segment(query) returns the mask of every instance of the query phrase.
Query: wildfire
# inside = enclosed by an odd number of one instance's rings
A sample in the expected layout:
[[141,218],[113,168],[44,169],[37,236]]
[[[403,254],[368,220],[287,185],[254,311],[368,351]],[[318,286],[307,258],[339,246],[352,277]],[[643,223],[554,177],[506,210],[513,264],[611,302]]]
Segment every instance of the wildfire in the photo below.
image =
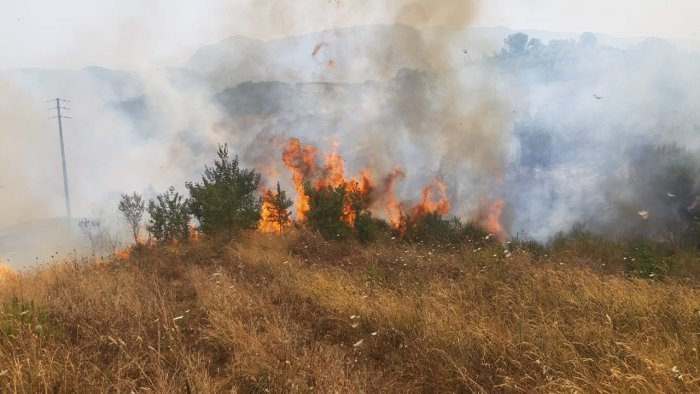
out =
[[272,190],[268,189],[263,195],[266,197],[262,204],[261,211],[261,218],[260,223],[258,228],[261,232],[268,233],[272,233],[276,232],[281,231],[280,226],[276,223],[273,212],[275,211],[274,205],[269,201],[268,202],[269,197],[273,197],[277,195]]
[[294,138],[288,141],[282,156],[284,164],[289,168],[292,173],[292,178],[296,192],[299,198],[295,203],[297,210],[297,216],[300,221],[305,221],[310,208],[309,203],[309,199],[304,192],[304,182],[315,172],[315,163],[316,149],[312,146],[302,146],[298,139]]
[[[304,183],[314,186],[317,190],[326,187],[338,187],[345,184],[348,192],[356,193],[363,199],[367,199],[372,189],[371,182],[371,174],[367,171],[363,171],[357,178],[347,179],[345,173],[345,164],[343,159],[335,150],[324,157],[325,163],[322,167],[317,164],[317,149],[310,145],[302,145],[298,139],[294,138],[288,141],[283,152],[282,157],[284,163],[292,173],[292,179],[299,199],[294,203],[297,209],[297,216],[299,221],[305,221],[310,208],[309,199],[304,190]],[[355,219],[351,204],[349,202],[344,209],[347,223],[353,225]],[[263,206],[263,215],[266,210]]]
[[[405,230],[407,225],[414,224],[424,219],[430,214],[445,216],[451,212],[452,204],[448,197],[447,186],[439,177],[422,189],[420,202],[413,206],[402,204],[395,192],[395,183],[406,178],[403,168],[397,167],[384,177],[379,185],[372,184],[374,172],[366,169],[354,178],[346,178],[345,161],[336,150],[337,144],[333,148],[331,152],[322,156],[314,146],[302,144],[299,139],[293,138],[285,142],[282,156],[282,160],[291,173],[294,186],[298,197],[295,202],[297,220],[303,222],[307,220],[310,204],[309,199],[304,190],[305,184],[318,190],[327,187],[336,188],[345,184],[346,191],[362,199],[363,206],[372,210],[376,214],[378,209],[383,209],[391,226],[400,231]],[[501,239],[506,236],[501,225],[501,217],[504,206],[504,200],[498,200],[483,206],[479,213],[478,222],[486,229]],[[262,219],[259,231],[272,232],[280,230],[270,221],[271,205],[264,203],[262,207]],[[350,200],[344,208],[345,220],[349,225],[354,226],[356,212]]]
[[401,219],[404,215],[399,202],[394,192],[394,185],[397,180],[402,180],[405,178],[405,174],[402,169],[397,167],[389,174],[385,180],[385,198],[386,202],[385,207],[390,223],[394,228],[398,228],[401,222]]
[[115,251],[114,253],[114,257],[118,260],[126,260],[130,258],[131,257],[132,249],[130,248],[123,248],[125,249],[120,249]]
[[[358,177],[353,179],[348,182],[342,181],[341,183],[345,182],[347,186],[347,192],[353,193],[367,205],[367,201],[372,190],[371,181],[371,176],[369,172],[363,171]],[[356,213],[352,205],[352,201],[347,201],[344,207],[345,220],[350,226],[354,226],[356,217]]]
[[11,281],[16,279],[16,274],[11,270],[9,266],[3,264],[1,265],[0,266],[0,283],[5,282]]
[[196,241],[200,240],[201,236],[200,232],[197,229],[194,223],[191,223],[189,224],[190,228],[190,232],[189,239],[192,241]]
[[444,182],[436,178],[431,185],[429,185],[422,190],[422,203],[413,208],[413,217],[423,217],[427,214],[436,212],[443,217],[449,213],[451,206],[450,202],[447,196],[447,187]]
[[503,241],[505,238],[505,233],[501,224],[501,218],[505,204],[504,200],[499,199],[487,205],[484,212],[481,214],[482,218],[481,223],[489,233],[494,234],[499,240]]

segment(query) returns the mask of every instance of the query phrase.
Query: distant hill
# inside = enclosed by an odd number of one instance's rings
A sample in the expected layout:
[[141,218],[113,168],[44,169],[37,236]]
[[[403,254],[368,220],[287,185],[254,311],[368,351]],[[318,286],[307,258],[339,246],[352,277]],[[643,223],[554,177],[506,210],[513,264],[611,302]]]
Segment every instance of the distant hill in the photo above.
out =
[[[504,27],[479,27],[462,30],[453,30],[441,28],[426,28],[418,29],[404,25],[374,25],[342,28],[264,41],[241,36],[233,36],[212,45],[205,46],[196,51],[185,66],[186,69],[208,80],[217,91],[247,81],[313,82],[317,81],[356,82],[385,80],[391,78],[402,68],[425,70],[436,66],[436,58],[452,65],[485,57],[501,50],[506,36],[519,32],[523,32],[546,43],[552,40],[577,40],[581,33],[554,32],[534,30],[516,30]],[[644,38],[623,38],[602,34],[596,34],[601,45],[624,48],[639,44]],[[669,40],[673,45],[686,50],[700,50],[700,43],[689,40]]]
[[[517,30],[505,27],[478,27],[462,30],[453,30],[441,28],[415,28],[404,25],[373,25],[335,29],[268,40],[261,40],[235,35],[214,44],[200,47],[184,65],[168,68],[158,68],[147,71],[161,75],[177,84],[183,82],[208,82],[216,93],[244,82],[277,81],[292,83],[305,82],[336,82],[357,83],[391,79],[402,68],[424,70],[437,67],[436,63],[457,64],[491,55],[500,50],[506,37],[517,32],[523,32],[546,43],[551,40],[578,39],[579,33],[556,32],[533,30]],[[34,88],[49,97],[56,95],[87,100],[99,97],[99,101],[124,101],[141,96],[144,92],[139,72],[131,70],[114,70],[101,67],[87,67],[77,70],[54,70],[36,69],[0,70],[0,75],[21,81],[24,86]],[[596,33],[600,45],[624,48],[643,42],[644,38],[623,38]],[[681,50],[700,51],[700,42],[689,40],[667,40]]]

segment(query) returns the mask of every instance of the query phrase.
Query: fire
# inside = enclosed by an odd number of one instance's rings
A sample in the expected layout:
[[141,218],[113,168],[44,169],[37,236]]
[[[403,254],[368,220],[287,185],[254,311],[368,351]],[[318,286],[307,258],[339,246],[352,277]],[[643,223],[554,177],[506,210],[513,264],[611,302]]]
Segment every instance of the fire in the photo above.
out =
[[[347,192],[356,194],[356,196],[362,200],[364,204],[362,205],[367,205],[367,200],[372,190],[371,181],[371,174],[367,171],[363,171],[358,177],[347,182],[343,181],[347,186]],[[356,217],[356,213],[351,201],[347,201],[344,207],[345,220],[348,225],[354,226]]]
[[201,236],[200,232],[197,229],[194,223],[190,223],[190,234],[189,239],[192,241],[196,241],[200,240]]
[[115,251],[114,253],[114,257],[118,260],[126,260],[130,258],[131,257],[132,249],[130,248],[123,248],[125,249],[120,249]]
[[345,182],[345,170],[344,161],[340,155],[335,152],[326,155],[326,164],[323,170],[323,173],[316,183],[316,187],[319,189],[326,186],[330,186],[337,187]]
[[[420,201],[413,206],[407,205],[397,197],[395,189],[396,183],[406,178],[403,168],[397,167],[384,177],[382,182],[377,185],[373,184],[374,172],[367,168],[354,178],[346,178],[346,166],[343,157],[336,151],[337,143],[329,154],[319,155],[315,146],[302,144],[297,138],[291,138],[283,146],[282,160],[291,173],[294,187],[298,197],[295,202],[297,220],[303,222],[307,220],[310,201],[304,190],[305,184],[318,190],[327,187],[336,188],[345,184],[346,191],[362,199],[362,206],[377,214],[377,210],[383,209],[390,225],[401,232],[425,219],[429,214],[436,214],[443,217],[449,215],[452,209],[452,204],[448,196],[448,187],[439,177],[422,189]],[[505,239],[505,232],[501,222],[501,218],[505,204],[503,200],[483,201],[476,221],[485,229],[500,239]],[[275,224],[269,220],[272,209],[270,203],[263,203],[260,231],[273,232],[280,230]],[[352,201],[348,201],[344,209],[345,220],[348,225],[355,226],[356,214]],[[265,193],[273,193],[269,190]]]
[[385,207],[390,224],[397,229],[401,222],[401,219],[404,215],[400,203],[395,195],[393,187],[397,180],[402,180],[405,178],[405,174],[402,169],[397,167],[388,175],[385,181],[385,198],[386,202]]
[[449,213],[451,206],[450,202],[447,196],[447,187],[444,182],[438,179],[435,179],[432,184],[425,187],[422,191],[422,203],[413,208],[413,217],[422,217],[427,214],[436,212],[443,217]]
[[409,228],[414,226],[422,221],[430,214],[437,214],[444,217],[450,213],[451,205],[447,195],[447,185],[439,179],[435,179],[432,183],[422,189],[422,200],[410,210],[410,214],[405,215],[400,205],[393,194],[393,183],[399,176],[403,179],[403,173],[395,172],[388,179],[389,190],[387,210],[391,224],[394,229],[398,230],[400,234],[405,235]]
[[[357,193],[362,200],[367,199],[372,189],[371,182],[371,175],[369,171],[363,171],[357,178],[347,179],[345,173],[345,164],[343,158],[335,150],[338,144],[334,144],[334,151],[324,156],[325,163],[322,167],[317,164],[317,151],[315,147],[308,145],[302,145],[298,139],[294,138],[288,141],[282,155],[283,163],[292,171],[292,179],[299,199],[294,203],[297,209],[297,217],[299,221],[305,221],[310,208],[309,203],[309,198],[304,191],[304,184],[307,183],[318,189],[330,186],[336,188],[345,184],[348,192]],[[355,216],[351,205],[349,202],[344,209],[347,223],[354,226]],[[262,213],[265,214],[265,206]]]
[[305,221],[310,208],[308,195],[307,197],[304,192],[304,182],[315,172],[315,161],[316,149],[312,146],[302,146],[298,139],[294,138],[288,141],[282,156],[285,165],[289,168],[292,173],[292,178],[296,192],[299,198],[295,203],[297,210],[298,220]]
[[276,232],[279,230],[277,225],[271,220],[272,204],[268,202],[263,202],[262,206],[261,215],[261,219],[259,227],[259,231],[266,233],[271,233]]
[[482,224],[486,229],[490,233],[495,235],[499,240],[503,241],[505,238],[505,233],[502,226],[501,222],[501,218],[505,204],[504,201],[500,199],[488,204],[483,215]]
[[4,264],[0,265],[0,283],[5,282],[11,281],[16,279],[16,275],[14,271],[11,270],[9,266],[8,266]]
[[278,195],[269,189],[263,193],[264,199],[261,209],[261,218],[260,223],[258,228],[261,232],[268,233],[280,232],[282,229],[280,225],[275,221],[274,216],[275,208],[273,204],[269,200]]

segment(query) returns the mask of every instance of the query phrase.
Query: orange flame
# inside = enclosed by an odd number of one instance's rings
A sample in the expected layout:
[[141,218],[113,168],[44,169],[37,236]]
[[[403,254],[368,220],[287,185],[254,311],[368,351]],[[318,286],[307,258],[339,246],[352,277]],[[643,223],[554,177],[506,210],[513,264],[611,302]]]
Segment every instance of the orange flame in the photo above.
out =
[[[343,158],[335,151],[325,155],[325,165],[319,170],[316,161],[316,148],[309,145],[303,146],[298,139],[294,138],[288,141],[282,156],[284,163],[292,173],[292,179],[299,199],[295,202],[298,220],[305,221],[309,210],[309,198],[304,192],[304,183],[308,182],[318,189],[326,187],[338,187],[345,184],[348,192],[355,192],[363,199],[367,199],[372,189],[371,182],[371,176],[368,171],[364,171],[356,178],[347,180],[345,176],[345,164]],[[355,215],[349,201],[344,208],[346,221],[350,226],[354,225]],[[334,143],[334,151],[338,144]]]
[[[358,177],[347,182],[343,179],[341,183],[345,183],[347,186],[347,191],[350,193],[354,193],[363,201],[363,205],[368,205],[367,199],[372,190],[371,179],[371,174],[367,171],[363,171]],[[352,227],[354,227],[356,218],[356,213],[353,208],[351,201],[347,201],[344,210],[345,219],[346,223]]]
[[189,240],[192,241],[196,241],[200,240],[201,236],[200,232],[197,230],[196,226],[192,223],[190,223],[190,233]]
[[[428,214],[435,212],[442,216],[448,215],[451,207],[451,204],[447,196],[447,187],[444,182],[438,179],[435,179],[432,184],[428,185],[422,191],[422,203],[413,208],[413,216],[417,218],[423,217]],[[435,196],[437,192],[439,196]]]
[[[365,170],[355,178],[347,179],[345,173],[345,163],[341,155],[336,152],[337,142],[331,153],[324,155],[325,163],[321,166],[317,165],[316,148],[309,145],[303,145],[296,137],[287,141],[282,156],[283,161],[292,173],[292,179],[299,199],[295,202],[298,221],[305,221],[310,208],[309,198],[304,191],[305,182],[317,189],[346,185],[347,191],[355,194],[362,199],[365,207],[370,206],[370,200],[375,194],[370,170]],[[394,191],[394,186],[397,181],[406,178],[403,170],[397,167],[386,177],[378,194],[383,197],[383,201],[389,222],[393,227],[399,229],[405,226],[407,220],[413,222],[424,219],[428,214],[436,213],[442,216],[448,215],[452,207],[447,195],[447,186],[442,180],[436,179],[422,190],[422,201],[411,209],[408,218]],[[353,227],[356,219],[356,213],[353,208],[352,201],[348,201],[344,209],[345,222]],[[266,232],[275,231],[273,226],[261,224],[261,231]],[[263,205],[263,217],[269,217],[269,207]]]
[[501,218],[505,204],[504,200],[500,199],[487,205],[484,212],[480,215],[482,218],[482,224],[486,229],[490,233],[497,237],[501,241],[505,240],[505,234],[501,222]]
[[346,181],[344,178],[345,174],[344,161],[338,153],[333,152],[325,156],[326,162],[321,178],[316,182],[316,187],[319,189],[326,186],[330,186],[337,187]]
[[262,232],[267,233],[281,232],[282,228],[279,224],[275,221],[273,213],[275,209],[273,204],[267,200],[273,197],[277,197],[277,193],[269,189],[263,193],[264,199],[261,209],[261,218],[258,229]]
[[119,249],[114,252],[114,256],[116,260],[120,260],[121,261],[129,259],[131,257],[132,249],[130,248],[125,248],[123,249]]
[[396,229],[400,225],[401,219],[404,215],[403,211],[393,189],[394,185],[397,180],[401,180],[405,178],[405,173],[401,168],[397,167],[389,174],[385,180],[385,198],[386,202],[385,207],[386,212],[391,225]]
[[10,267],[4,264],[0,265],[0,283],[11,281],[14,281],[17,277],[14,271],[12,271]]
[[309,199],[304,192],[304,182],[314,173],[315,167],[315,161],[316,149],[312,146],[302,146],[298,139],[294,138],[288,141],[282,156],[284,163],[291,171],[295,189],[299,198],[295,203],[297,210],[298,219],[302,221],[306,219],[308,212],[310,208],[309,203]]

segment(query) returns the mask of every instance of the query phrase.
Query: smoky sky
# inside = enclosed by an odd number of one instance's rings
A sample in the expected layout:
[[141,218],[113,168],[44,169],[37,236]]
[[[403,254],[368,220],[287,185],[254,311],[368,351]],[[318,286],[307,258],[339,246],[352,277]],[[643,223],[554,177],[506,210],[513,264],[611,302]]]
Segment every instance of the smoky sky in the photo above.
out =
[[[297,8],[278,1],[258,1],[254,9],[237,3],[219,4],[222,15],[239,14],[243,24],[257,23],[264,38],[233,36],[209,46],[193,46],[181,65],[173,67],[147,63],[141,45],[156,46],[161,39],[144,14],[134,13],[124,26],[130,34],[104,43],[132,68],[16,69],[0,71],[0,149],[3,159],[0,169],[0,227],[63,215],[63,189],[56,122],[47,100],[57,97],[71,99],[64,131],[74,215],[89,218],[99,211],[112,212],[120,193],[136,191],[151,197],[173,185],[181,191],[185,181],[194,180],[213,159],[217,144],[227,143],[244,164],[261,170],[270,186],[278,180],[291,191],[290,175],[281,162],[282,142],[295,137],[326,152],[335,149],[345,158],[349,177],[369,167],[378,181],[400,166],[407,176],[393,187],[407,205],[420,199],[420,189],[438,178],[446,183],[453,213],[467,221],[477,217],[485,202],[506,200],[506,224],[510,236],[521,230],[542,241],[583,221],[612,236],[639,223],[638,211],[662,212],[667,194],[678,195],[675,190],[664,190],[660,197],[637,185],[661,185],[631,170],[645,151],[661,144],[676,144],[691,154],[698,153],[698,58],[658,39],[615,48],[600,44],[585,45],[576,39],[539,43],[509,57],[499,53],[503,36],[495,35],[497,47],[483,44],[490,36],[471,30],[488,7],[477,1],[419,1],[359,2],[318,0],[300,3]],[[104,36],[90,35],[91,27],[69,41],[65,54],[85,52]],[[367,21],[385,21],[383,25],[347,27],[359,10],[366,11]],[[214,18],[207,37],[219,36],[231,22]],[[164,11],[158,2],[144,2],[149,13]],[[316,31],[316,33],[284,37],[282,31]]]
[[[403,23],[419,27],[427,25],[455,28],[464,27],[461,13],[474,13],[469,24],[477,26],[506,26],[516,29],[532,29],[578,33],[591,31],[625,37],[656,37],[697,39],[699,32],[694,16],[700,14],[700,4],[691,0],[675,0],[670,2],[621,0],[613,2],[602,0],[581,1],[573,0],[491,0],[478,3],[470,1],[441,1],[437,3],[415,3],[399,0],[384,1],[312,0],[285,2],[266,0],[210,0],[195,3],[183,0],[151,0],[103,1],[69,0],[58,3],[44,0],[4,2],[0,22],[0,44],[5,50],[0,57],[0,68],[34,67],[55,68],[76,68],[94,66],[128,69],[157,64],[179,66],[199,47],[238,34],[254,38],[267,39],[302,34],[340,27],[374,24]],[[426,5],[431,7],[429,20],[419,15]]]

